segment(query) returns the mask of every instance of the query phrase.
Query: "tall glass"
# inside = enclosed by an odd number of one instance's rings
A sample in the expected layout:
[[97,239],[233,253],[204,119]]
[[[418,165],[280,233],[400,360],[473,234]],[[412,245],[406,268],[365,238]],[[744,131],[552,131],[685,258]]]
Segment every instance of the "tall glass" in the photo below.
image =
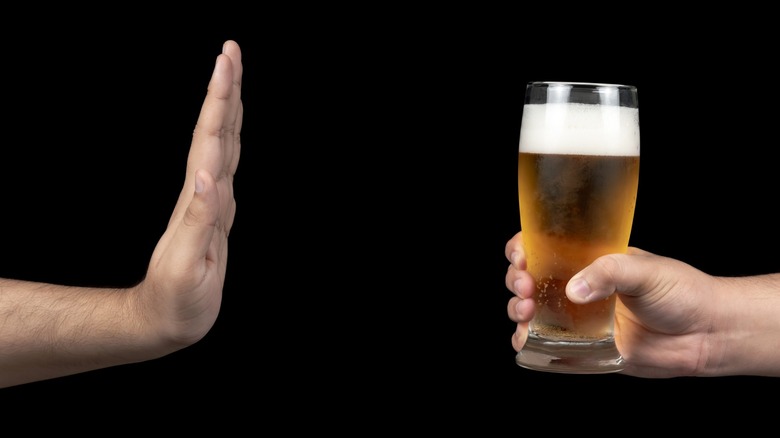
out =
[[527,341],[516,357],[517,364],[525,368],[553,372],[587,374],[616,372],[623,369],[624,361],[615,345],[613,328],[616,294],[602,301],[581,305],[575,304],[566,298],[565,287],[572,276],[603,254],[627,252],[637,196],[640,148],[637,89],[633,86],[612,84],[549,82],[532,82],[527,84],[519,141],[518,176],[520,218],[529,271],[536,280],[535,302],[537,312],[530,323]]

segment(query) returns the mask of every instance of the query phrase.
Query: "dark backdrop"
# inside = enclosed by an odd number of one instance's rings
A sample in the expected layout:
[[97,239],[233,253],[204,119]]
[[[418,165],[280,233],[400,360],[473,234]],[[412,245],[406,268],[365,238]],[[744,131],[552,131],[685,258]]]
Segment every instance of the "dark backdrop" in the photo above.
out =
[[[132,394],[187,406],[200,404],[205,396],[238,417],[333,413],[327,425],[350,427],[353,414],[405,424],[407,418],[477,421],[474,415],[452,412],[538,413],[551,406],[593,414],[664,396],[665,410],[683,409],[689,404],[717,406],[725,389],[739,398],[778,390],[778,380],[754,377],[641,379],[619,375],[571,376],[532,372],[516,367],[510,340],[514,327],[506,315],[504,243],[519,229],[516,187],[516,153],[525,83],[536,79],[628,83],[639,88],[642,164],[632,245],[684,260],[714,275],[746,275],[778,271],[775,201],[776,167],[771,160],[775,69],[758,37],[749,55],[726,36],[690,37],[672,45],[653,39],[641,44],[596,37],[597,44],[560,45],[522,33],[517,26],[461,26],[453,22],[351,20],[337,26],[320,23],[312,13],[302,21],[295,15],[267,16],[256,26],[221,25],[170,32],[155,27],[131,30],[108,25],[67,31],[41,45],[9,44],[3,76],[6,85],[3,153],[0,276],[88,286],[127,286],[139,281],[180,189],[190,137],[216,56],[224,39],[235,38],[244,49],[244,114],[241,163],[234,183],[238,209],[233,232],[222,312],[213,330],[199,344],[160,359],[5,389],[0,397],[49,397],[78,393],[117,404]],[[431,414],[431,406],[444,406],[443,417]]]

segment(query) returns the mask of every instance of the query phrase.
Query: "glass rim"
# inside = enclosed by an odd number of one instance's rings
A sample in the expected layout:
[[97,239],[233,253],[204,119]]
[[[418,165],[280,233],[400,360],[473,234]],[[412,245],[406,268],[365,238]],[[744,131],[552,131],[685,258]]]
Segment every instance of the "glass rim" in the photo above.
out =
[[526,85],[531,86],[544,86],[542,85],[557,87],[557,86],[566,87],[576,87],[593,89],[604,88],[618,88],[636,90],[636,86],[627,84],[607,83],[588,82],[566,81],[531,81]]

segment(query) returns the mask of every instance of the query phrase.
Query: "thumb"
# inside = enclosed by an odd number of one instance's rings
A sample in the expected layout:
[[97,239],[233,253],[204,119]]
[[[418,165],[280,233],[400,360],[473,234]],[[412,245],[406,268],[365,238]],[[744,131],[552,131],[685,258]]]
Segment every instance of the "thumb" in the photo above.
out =
[[181,269],[188,271],[197,263],[205,257],[208,250],[217,224],[219,207],[218,195],[214,178],[208,171],[200,169],[195,172],[195,184],[193,196],[182,217],[173,236],[173,241],[169,247],[171,251],[171,260],[175,260]]
[[651,289],[655,283],[655,277],[657,273],[657,266],[650,261],[652,254],[635,248],[630,248],[626,254],[611,254],[602,256],[571,278],[566,287],[566,295],[573,303],[582,304],[602,300],[614,293],[619,292],[628,295],[639,295],[644,291]]

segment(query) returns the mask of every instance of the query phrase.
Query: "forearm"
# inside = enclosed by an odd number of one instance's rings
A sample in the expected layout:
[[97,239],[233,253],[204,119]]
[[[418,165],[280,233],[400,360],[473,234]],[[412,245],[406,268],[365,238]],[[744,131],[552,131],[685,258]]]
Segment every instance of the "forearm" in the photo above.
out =
[[0,388],[148,359],[155,355],[155,339],[149,335],[142,318],[136,318],[138,311],[129,290],[70,287],[22,281],[0,279]]
[[707,375],[751,375],[780,377],[780,273],[771,275],[731,278],[720,278],[718,295],[721,296],[718,316],[714,325],[716,329],[713,334],[713,351],[707,371]]

